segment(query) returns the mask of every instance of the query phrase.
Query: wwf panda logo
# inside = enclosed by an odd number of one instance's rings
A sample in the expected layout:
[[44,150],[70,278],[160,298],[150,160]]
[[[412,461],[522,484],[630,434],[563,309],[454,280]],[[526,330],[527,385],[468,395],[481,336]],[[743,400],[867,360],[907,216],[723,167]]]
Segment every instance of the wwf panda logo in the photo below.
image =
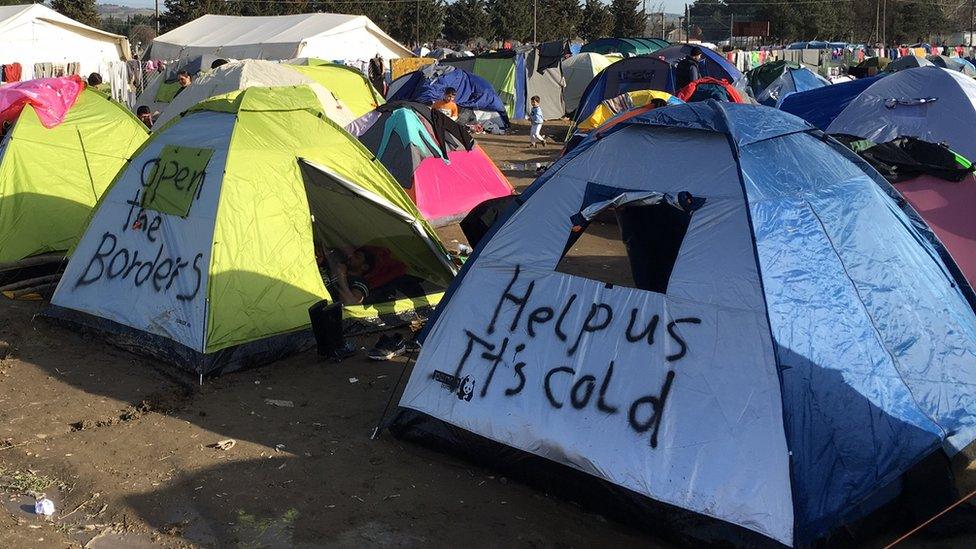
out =
[[470,376],[465,376],[458,385],[457,393],[457,399],[465,401],[471,401],[473,397],[476,381]]

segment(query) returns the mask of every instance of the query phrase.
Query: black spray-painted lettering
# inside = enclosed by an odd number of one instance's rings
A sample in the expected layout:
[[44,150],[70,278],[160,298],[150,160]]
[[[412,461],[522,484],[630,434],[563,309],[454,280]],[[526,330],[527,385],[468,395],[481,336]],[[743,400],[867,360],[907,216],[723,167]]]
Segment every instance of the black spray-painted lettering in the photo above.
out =
[[544,324],[552,319],[554,315],[554,310],[550,307],[541,307],[534,310],[530,313],[526,328],[528,335],[534,338],[536,335],[535,328],[535,324]]
[[[663,417],[666,401],[676,373],[672,370],[667,372],[665,381],[658,396],[645,396],[634,401],[629,409],[628,420],[631,428],[640,434],[651,430],[650,446],[656,449],[658,441],[658,434]],[[642,408],[650,407],[651,414],[645,419],[641,420]]]
[[481,353],[481,357],[486,360],[490,361],[491,365],[485,382],[482,386],[480,397],[485,397],[489,388],[498,365],[502,362],[504,353],[507,349],[509,341],[509,338],[504,338],[497,353],[493,353],[486,351]]
[[[134,272],[131,280],[135,287],[142,287],[149,279],[153,281],[150,287],[157,292],[164,292],[170,289],[180,272],[180,268],[189,265],[180,258],[162,258],[166,247],[161,242],[158,247],[151,261],[141,261],[139,250],[132,250],[118,245],[118,237],[110,232],[105,232],[95,252],[90,259],[81,275],[75,282],[76,288],[93,284],[104,279],[111,280],[115,279],[130,280],[130,275]],[[198,253],[193,260],[193,290],[176,295],[179,300],[193,300],[197,295],[201,287],[203,274],[200,264],[204,253]],[[168,282],[164,286],[162,282],[168,278]]]
[[553,407],[559,409],[563,407],[563,402],[557,401],[552,391],[551,380],[554,375],[558,373],[567,373],[574,376],[576,371],[568,367],[556,367],[547,373],[544,380],[544,388],[546,396]]
[[606,329],[610,324],[613,318],[613,311],[611,307],[604,303],[595,304],[594,302],[582,326],[579,331],[574,344],[567,351],[567,356],[572,356],[577,350],[584,333],[594,333]]
[[638,308],[632,308],[630,320],[627,328],[626,335],[627,341],[633,343],[646,338],[648,345],[653,346],[654,342],[654,336],[659,320],[659,315],[653,315],[645,328],[641,333],[635,335],[633,331],[637,321],[638,313]]
[[[584,375],[573,385],[570,395],[571,405],[577,409],[583,409],[589,402],[595,388],[596,378],[591,375]],[[581,397],[580,393],[581,387],[584,391]]]
[[517,329],[518,322],[527,304],[535,285],[535,281],[530,282],[523,296],[517,296],[511,293],[512,288],[518,279],[520,274],[520,267],[517,266],[513,276],[506,289],[503,293],[496,307],[492,318],[487,328],[487,333],[490,335],[494,333],[496,322],[503,306],[506,301],[510,301],[518,306],[508,332],[513,332]]
[[[507,306],[506,314],[512,315],[506,334],[499,342],[493,342],[491,337],[482,337],[467,329],[463,330],[467,342],[452,379],[465,379],[464,390],[457,390],[458,398],[471,401],[472,397],[488,398],[498,367],[511,365],[513,383],[506,383],[502,393],[508,398],[523,394],[527,387],[532,387],[532,368],[518,356],[526,349],[526,343],[517,342],[520,337],[533,340],[551,325],[554,337],[567,346],[567,356],[574,356],[581,348],[584,335],[616,329],[627,343],[654,346],[658,340],[656,332],[662,322],[659,313],[642,316],[640,308],[632,308],[625,330],[620,320],[614,325],[615,312],[609,303],[593,303],[580,324],[581,314],[572,314],[579,295],[571,294],[563,304],[531,304],[536,280],[525,280],[520,267],[516,267],[512,276],[498,300],[485,331],[491,336],[499,323],[509,321],[501,312]],[[677,374],[669,367],[662,384],[657,391],[626,402],[614,397],[623,386],[620,382],[614,383],[615,361],[610,360],[602,376],[582,373],[570,366],[558,366],[547,370],[541,384],[548,403],[555,410],[565,409],[568,402],[575,411],[591,407],[611,417],[626,412],[628,426],[639,435],[649,433],[650,448],[656,448],[669,394]],[[687,356],[691,349],[686,338],[677,332],[680,324],[701,324],[702,320],[696,316],[673,319],[666,324],[667,340],[676,343],[678,351],[665,357],[667,363],[673,363]],[[642,372],[638,377],[632,377],[627,383],[640,383],[647,377]],[[521,332],[518,326],[524,314],[527,320]],[[568,334],[576,334],[570,346]],[[478,371],[470,371],[474,364],[478,365]],[[476,396],[475,387],[478,383],[481,387]],[[514,356],[506,356],[514,348]]]
[[608,414],[616,414],[618,411],[618,407],[607,404],[606,399],[606,394],[612,378],[614,369],[614,361],[610,361],[608,368],[604,376],[598,395],[597,406],[599,410]]
[[568,314],[577,298],[577,294],[572,294],[560,314],[555,327],[555,334],[560,340],[566,342],[568,335],[562,330],[563,323],[567,315]]
[[460,378],[466,364],[474,348],[475,342],[490,351],[495,349],[495,345],[488,342],[480,338],[470,331],[464,329],[464,333],[468,339],[465,350],[461,359],[455,369],[454,375],[456,378]]
[[681,318],[671,321],[667,326],[667,330],[672,339],[679,345],[680,349],[677,353],[667,356],[666,359],[669,363],[683,358],[687,354],[688,347],[685,341],[675,330],[676,325],[680,323],[701,324],[701,319],[697,318]]

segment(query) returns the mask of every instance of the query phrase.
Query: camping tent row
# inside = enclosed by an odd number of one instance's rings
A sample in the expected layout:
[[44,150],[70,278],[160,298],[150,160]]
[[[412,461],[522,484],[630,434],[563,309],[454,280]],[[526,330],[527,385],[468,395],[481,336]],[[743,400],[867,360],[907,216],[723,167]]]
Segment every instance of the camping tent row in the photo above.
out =
[[[597,79],[605,69],[621,59],[617,57],[610,57],[596,53],[582,53],[563,59],[562,68],[566,82],[564,96],[567,112],[574,117],[591,82]],[[702,77],[725,81],[733,86],[742,85],[743,75],[736,67],[715,51],[705,48],[699,69]],[[650,57],[662,59],[673,66],[690,54],[692,46],[688,44],[675,44],[656,50]],[[636,72],[617,80],[637,80],[654,81],[653,75],[636,73]],[[678,90],[652,88],[675,94]],[[623,66],[641,65],[641,62],[630,62]],[[603,100],[611,98],[604,96]],[[655,66],[662,66],[658,64],[651,64]]]
[[781,60],[766,63],[747,72],[745,76],[748,83],[748,90],[759,103],[767,106],[778,107],[785,98],[794,93],[815,89],[831,85],[830,81],[802,65]]
[[249,16],[205,15],[155,38],[144,57],[148,59],[176,60],[206,55],[235,59],[255,59],[276,60],[309,57],[333,61],[366,61],[378,54],[386,60],[411,56],[411,51],[389,36],[366,16],[325,13],[310,13],[278,16]]
[[564,42],[541,43],[538,47],[524,47],[488,53],[473,57],[440,59],[439,63],[457,67],[485,79],[502,99],[508,119],[526,119],[530,110],[529,97],[539,96],[543,114],[550,118],[561,118],[566,111],[563,95],[565,83],[560,66],[565,50]]
[[[131,57],[128,40],[124,37],[90,27],[63,15],[42,4],[33,4],[0,6],[0,59],[9,66],[15,63],[20,64],[20,73],[15,80],[26,80],[73,74],[86,76],[92,72],[98,72],[120,93],[128,84],[126,61]],[[15,71],[9,68],[4,81]]]
[[321,254],[364,255],[372,266],[364,276],[369,292],[362,304],[345,306],[342,313],[349,328],[362,328],[433,307],[453,275],[453,267],[435,234],[406,194],[370,151],[327,117],[318,94],[307,86],[254,87],[205,100],[155,132],[103,195],[63,274],[47,313],[51,317],[107,334],[113,341],[185,367],[202,375],[263,363],[311,346],[309,308],[322,300],[337,301],[335,288],[327,288],[316,261],[316,247]]
[[[309,58],[298,58],[279,63],[261,60],[248,60],[232,62],[214,69],[209,68],[218,57],[203,55],[181,60],[171,65],[152,79],[137,100],[137,105],[146,105],[154,112],[160,113],[155,122],[156,127],[177,116],[183,111],[206,98],[246,87],[294,85],[316,83],[327,89],[348,112],[343,115],[343,124],[372,110],[383,103],[383,99],[361,72],[351,67]],[[177,75],[180,70],[185,70],[194,77],[194,82],[186,91],[180,92]]]
[[655,53],[664,48],[671,46],[671,43],[666,40],[653,38],[602,38],[583,45],[579,52],[584,53],[615,54],[620,54],[627,57],[651,54]]
[[454,66],[433,64],[406,74],[391,83],[387,92],[387,100],[392,101],[413,101],[429,105],[441,99],[448,88],[453,88],[456,93],[455,101],[459,108],[458,122],[463,124],[478,123],[490,128],[505,129],[509,124],[508,112],[502,99],[487,80],[468,71]]
[[[632,57],[618,61],[608,66],[592,80],[582,94],[569,135],[582,125],[607,102],[631,93],[643,90],[654,90],[673,95],[677,93],[675,72],[673,63],[685,56],[679,46],[671,48],[667,60],[656,55]],[[739,96],[733,91],[723,91],[742,80],[742,74],[728,63],[720,63],[721,58],[714,53],[702,61],[701,68],[703,77],[724,81],[708,83],[710,87],[719,86],[730,101]]]
[[[597,132],[553,166],[498,220],[455,279],[421,337],[422,347],[391,426],[398,435],[493,465],[592,509],[665,525],[697,543],[732,542],[743,546],[800,545],[821,539],[899,496],[901,478],[917,464],[954,455],[976,439],[976,316],[940,257],[940,252],[887,197],[884,180],[850,151],[796,117],[769,108],[709,101],[655,109]],[[931,498],[939,483],[928,482],[913,497]]]
[[[304,85],[316,93],[323,112],[330,120],[358,135],[395,177],[428,221],[444,224],[458,219],[483,200],[511,194],[511,186],[471,138],[467,129],[440,114],[433,115],[429,106],[414,105],[402,112],[376,110],[374,89],[361,73],[347,66],[303,60],[301,65],[260,60],[233,61],[206,72],[174,99],[158,118],[154,126],[158,130],[197,104],[209,98],[247,88]],[[464,93],[469,87],[452,81]],[[374,128],[367,138],[361,134]],[[502,109],[499,99],[495,108]]]
[[131,155],[149,137],[145,126],[123,106],[90,89],[77,76],[27,81],[0,87],[0,122],[11,125],[0,142],[0,264],[14,268],[24,259],[48,253],[64,254],[73,245],[84,228],[93,206]]

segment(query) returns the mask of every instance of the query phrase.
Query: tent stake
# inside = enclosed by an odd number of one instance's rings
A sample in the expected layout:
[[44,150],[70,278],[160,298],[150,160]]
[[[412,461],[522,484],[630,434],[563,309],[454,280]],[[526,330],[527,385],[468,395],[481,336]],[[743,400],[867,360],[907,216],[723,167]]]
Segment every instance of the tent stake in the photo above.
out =
[[370,440],[376,440],[378,437],[384,421],[386,417],[390,406],[398,388],[407,369],[410,364],[419,352],[419,350],[413,353],[405,363],[396,382],[391,391],[387,402],[382,414],[377,423],[371,435]]

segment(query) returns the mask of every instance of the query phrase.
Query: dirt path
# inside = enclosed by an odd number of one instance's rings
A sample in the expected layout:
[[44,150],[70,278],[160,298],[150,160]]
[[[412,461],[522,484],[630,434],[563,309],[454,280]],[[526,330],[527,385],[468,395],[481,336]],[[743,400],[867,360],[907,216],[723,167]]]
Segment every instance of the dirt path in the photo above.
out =
[[[452,545],[536,547],[605,545],[620,547],[658,545],[649,535],[584,512],[578,507],[448,456],[383,435],[374,442],[369,438],[404,366],[403,362],[375,363],[359,357],[335,365],[307,352],[263,368],[212,379],[200,387],[168,367],[32,318],[43,308],[41,303],[1,301],[0,306],[0,339],[13,345],[12,355],[0,361],[0,487],[6,511],[0,511],[0,547],[331,547]],[[516,135],[480,138],[482,145],[518,187],[524,188],[533,178],[534,163],[549,163],[556,157],[557,148],[527,149],[527,128],[520,126]],[[33,515],[31,492],[45,491],[59,509],[51,521]],[[455,226],[441,231],[446,243],[464,239]],[[211,447],[224,440],[236,441],[228,451]],[[561,135],[566,126],[548,125],[549,135]],[[364,347],[373,344],[373,336],[358,340]]]

